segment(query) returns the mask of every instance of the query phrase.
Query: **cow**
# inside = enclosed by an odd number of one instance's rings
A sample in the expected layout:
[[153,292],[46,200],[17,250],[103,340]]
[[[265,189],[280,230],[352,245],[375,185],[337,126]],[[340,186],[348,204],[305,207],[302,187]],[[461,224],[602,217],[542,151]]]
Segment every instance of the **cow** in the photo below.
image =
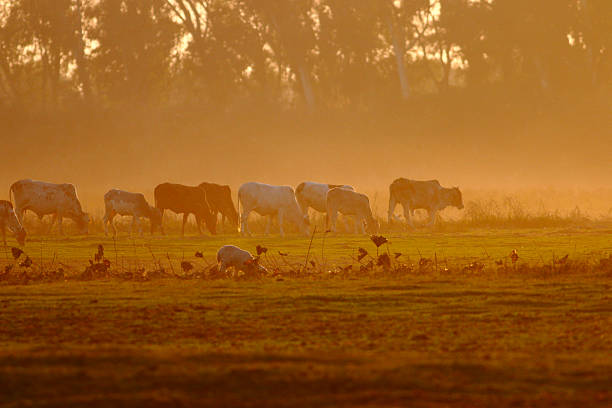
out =
[[258,258],[253,257],[249,252],[232,245],[225,245],[219,249],[217,253],[218,271],[222,274],[224,274],[227,268],[234,268],[235,271],[242,271],[247,275],[253,275],[258,276],[262,274],[266,274],[268,272],[266,268],[258,264]]
[[24,179],[16,182],[11,185],[9,191],[9,196],[13,195],[15,211],[19,222],[23,224],[23,217],[26,210],[29,210],[35,213],[41,221],[44,215],[52,214],[53,216],[49,231],[53,226],[57,220],[59,233],[63,235],[62,224],[63,217],[71,218],[76,224],[81,234],[88,234],[88,225],[90,218],[88,214],[83,211],[77,195],[75,186],[72,184],[57,184],[39,181]]
[[26,232],[16,215],[11,202],[4,200],[0,200],[0,229],[2,230],[3,242],[6,247],[6,227],[14,234],[17,241],[22,247],[25,244]]
[[149,205],[143,194],[124,191],[116,189],[111,189],[104,195],[105,213],[103,219],[105,234],[108,235],[108,225],[112,226],[113,235],[116,235],[116,229],[113,222],[115,215],[128,216],[132,216],[131,233],[135,224],[138,226],[139,236],[143,235],[140,217],[147,217],[150,221],[151,228],[150,230],[153,235],[155,228],[160,227],[162,218],[160,210]]
[[315,211],[326,214],[327,208],[326,200],[328,191],[333,188],[342,188],[354,191],[353,187],[349,185],[339,185],[319,183],[307,181],[301,183],[296,187],[295,194],[297,201],[305,215],[308,214],[308,209],[312,207]]
[[411,227],[415,227],[410,215],[417,209],[424,209],[428,211],[430,228],[435,224],[437,213],[447,207],[452,206],[460,210],[464,208],[461,191],[457,187],[447,188],[441,186],[438,180],[419,181],[402,178],[397,178],[389,187],[390,196],[389,200],[388,219],[389,223],[398,218],[394,214],[395,207],[399,204],[403,206],[403,211],[407,224]]
[[240,230],[242,235],[246,234],[251,235],[248,225],[248,215],[253,211],[263,216],[269,216],[266,233],[269,233],[272,217],[276,216],[278,219],[281,236],[284,236],[283,224],[284,218],[296,225],[301,233],[307,234],[309,223],[308,216],[304,216],[296,200],[293,188],[289,186],[277,186],[254,182],[249,182],[240,186],[238,193],[238,205],[243,207],[240,216],[241,227]]
[[366,223],[368,232],[372,233],[376,233],[378,229],[378,223],[373,217],[368,197],[364,194],[342,188],[334,188],[329,190],[326,201],[327,213],[326,223],[329,229],[331,225],[331,231],[336,233],[336,223],[338,212],[344,215],[355,216],[355,233],[357,233],[360,225],[361,233],[365,233],[366,229],[363,224]]
[[226,217],[234,228],[238,226],[238,214],[232,200],[230,187],[227,185],[220,185],[218,184],[204,182],[198,185],[205,190],[207,202],[216,220],[219,212],[222,216],[221,224],[224,225]]
[[[190,213],[195,215],[197,227],[200,234],[202,234],[201,225],[202,221],[204,221],[208,229],[213,235],[216,234],[216,220],[211,211],[207,203],[205,189],[195,186],[187,186],[179,184],[167,183],[162,183],[155,187],[154,192],[155,204],[155,208],[159,209],[163,220],[163,214],[166,209],[170,210],[178,214],[183,214],[182,231],[182,237],[184,234],[185,224]],[[163,223],[161,227],[162,234],[164,234]]]

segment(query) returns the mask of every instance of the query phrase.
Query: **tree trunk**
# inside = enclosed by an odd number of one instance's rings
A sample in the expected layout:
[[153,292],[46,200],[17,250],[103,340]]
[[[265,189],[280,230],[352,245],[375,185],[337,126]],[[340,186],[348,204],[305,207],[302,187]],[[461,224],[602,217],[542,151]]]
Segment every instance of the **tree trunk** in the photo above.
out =
[[48,56],[45,50],[41,46],[41,57],[43,70],[42,73],[41,96],[41,106],[43,111],[46,111],[48,106],[48,81],[50,77],[49,70],[50,72],[50,65],[48,60]]
[[61,50],[57,46],[54,41],[50,46],[50,52],[49,50],[50,60],[49,67],[50,79],[51,101],[55,110],[57,107],[59,100],[60,67],[61,59]]
[[315,100],[313,91],[308,70],[306,68],[303,62],[298,64],[297,71],[302,87],[305,100],[308,107],[310,111],[313,111],[315,107]]
[[83,99],[88,103],[91,99],[91,84],[84,50],[85,46],[83,37],[83,33],[82,26],[83,28],[82,13],[82,0],[76,0],[77,25],[77,29],[75,45],[75,57],[77,65],[79,79],[82,87]]
[[7,91],[7,96],[12,97],[13,101],[13,105],[17,106],[21,104],[21,100],[19,88],[14,74],[11,70],[9,63],[6,57],[0,55],[0,70],[3,75],[8,88]]
[[410,90],[405,71],[404,60],[405,50],[404,37],[398,31],[393,23],[393,16],[390,15],[387,23],[390,34],[392,38],[393,49],[395,56],[397,69],[400,85],[402,97],[405,100],[409,99],[410,95]]

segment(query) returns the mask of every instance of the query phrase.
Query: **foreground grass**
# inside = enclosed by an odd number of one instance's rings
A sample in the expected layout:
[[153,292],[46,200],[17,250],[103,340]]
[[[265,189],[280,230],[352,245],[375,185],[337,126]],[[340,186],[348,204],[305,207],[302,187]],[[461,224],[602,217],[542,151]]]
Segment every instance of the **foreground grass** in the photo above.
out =
[[333,406],[414,406],[418,407],[479,406],[610,406],[612,399],[612,307],[610,278],[563,276],[547,279],[407,276],[401,279],[370,279],[313,281],[295,280],[246,282],[161,280],[143,283],[111,281],[75,282],[0,287],[0,405],[7,406],[245,406],[310,407]]
[[[292,234],[286,237],[257,235],[253,237],[242,237],[235,233],[212,236],[187,235],[184,239],[176,235],[133,237],[123,233],[115,239],[103,235],[73,236],[60,237],[35,235],[30,237],[25,249],[37,265],[43,264],[47,268],[61,264],[80,272],[96,251],[98,244],[104,244],[106,257],[114,264],[112,268],[123,269],[141,267],[152,268],[156,263],[168,268],[170,263],[187,259],[203,267],[216,263],[216,251],[223,245],[230,244],[237,245],[254,253],[257,244],[268,247],[268,258],[278,257],[279,250],[289,255],[284,258],[290,262],[303,263],[310,247],[309,257],[327,268],[355,263],[357,250],[360,246],[375,254],[375,248],[367,236],[316,233],[310,246],[311,237]],[[595,261],[612,253],[611,231],[607,229],[521,229],[517,230],[476,230],[468,232],[436,233],[426,230],[385,234],[390,241],[389,251],[402,253],[404,262],[414,262],[423,257],[436,258],[442,263],[458,266],[477,260],[493,265],[496,260],[507,259],[512,250],[518,250],[521,262],[532,264],[550,264],[553,259],[568,255],[574,261]],[[9,251],[6,247],[0,254],[4,264],[13,262]],[[195,251],[203,252],[204,260],[194,258]],[[268,263],[281,260],[267,259]],[[385,245],[380,251],[388,250]]]
[[[326,271],[354,263],[359,246],[375,254],[376,248],[366,236],[315,234],[309,256],[316,261],[319,272],[306,278],[268,278],[256,281],[156,279],[148,282],[114,279],[87,281],[68,279],[46,284],[36,279],[39,269],[64,268],[67,276],[79,276],[101,243],[114,270],[178,268],[181,260],[188,260],[201,270],[214,263],[218,247],[231,243],[253,251],[258,243],[268,248],[264,264],[303,265],[311,238],[297,235],[243,238],[235,234],[180,238],[176,236],[133,238],[121,234],[117,240],[99,235],[58,237],[34,235],[24,248],[35,264],[28,268],[15,267],[8,275],[28,274],[29,279],[2,280],[0,287],[0,406],[174,406],[283,407],[362,406],[469,407],[552,406],[601,407],[612,405],[612,281],[608,269],[598,269],[598,260],[612,253],[611,231],[592,229],[522,230],[454,232],[450,233],[421,231],[388,234],[390,253],[401,252],[400,262],[416,264],[421,257],[436,258],[451,270],[417,269],[392,277],[384,273],[331,275]],[[573,263],[536,273],[527,268],[506,269],[500,274],[494,261],[507,258],[513,248],[519,252],[519,265],[547,265],[566,254]],[[476,273],[462,271],[462,266],[475,261],[486,263],[486,268]],[[0,265],[15,264],[8,248]],[[571,269],[587,263],[593,267]]]

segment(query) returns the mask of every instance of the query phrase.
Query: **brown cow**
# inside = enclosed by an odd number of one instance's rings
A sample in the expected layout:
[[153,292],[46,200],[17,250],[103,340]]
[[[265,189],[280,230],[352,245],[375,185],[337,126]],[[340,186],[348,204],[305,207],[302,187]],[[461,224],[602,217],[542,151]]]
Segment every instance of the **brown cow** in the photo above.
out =
[[20,245],[25,245],[26,232],[18,219],[14,210],[11,202],[4,200],[0,200],[0,229],[2,230],[3,242],[6,247],[6,228],[8,227],[9,230],[14,233],[17,241]]
[[389,186],[390,197],[389,201],[388,218],[389,223],[398,218],[394,214],[395,206],[400,203],[404,210],[404,216],[408,225],[414,227],[410,214],[416,209],[426,209],[429,214],[429,227],[435,224],[437,213],[449,206],[453,206],[460,210],[464,208],[461,190],[457,187],[449,188],[442,187],[438,180],[430,180],[424,181],[412,180],[404,178],[398,178]]
[[204,182],[198,185],[205,190],[207,202],[216,220],[219,212],[222,216],[222,225],[224,224],[227,217],[233,227],[238,227],[238,214],[232,200],[230,187],[227,185],[220,185],[218,184]]
[[[182,233],[183,237],[186,222],[189,215],[194,213],[199,233],[202,234],[201,225],[203,219],[208,229],[212,234],[216,234],[216,220],[211,212],[207,203],[205,190],[199,187],[168,183],[164,183],[157,186],[154,191],[155,205],[161,212],[162,220],[164,211],[168,209],[178,214],[183,214]],[[162,234],[164,233],[162,223]]]

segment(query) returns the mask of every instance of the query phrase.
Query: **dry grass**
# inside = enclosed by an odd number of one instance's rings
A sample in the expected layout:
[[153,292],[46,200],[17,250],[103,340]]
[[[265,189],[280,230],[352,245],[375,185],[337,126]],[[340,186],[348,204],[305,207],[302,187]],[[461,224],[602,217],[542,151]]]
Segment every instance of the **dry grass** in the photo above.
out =
[[[609,229],[503,229],[494,231],[388,233],[384,239],[320,233],[311,238],[298,236],[240,238],[236,233],[210,237],[177,236],[134,238],[122,233],[116,240],[98,235],[86,237],[33,236],[23,255],[5,250],[0,275],[0,405],[64,407],[89,406],[224,406],[321,407],[325,406],[510,407],[522,406],[603,407],[610,406],[612,318],[609,295],[612,276],[612,262]],[[260,261],[271,271],[266,277],[218,276],[214,267],[216,249],[231,242],[255,253],[257,245],[267,248]]]
[[137,284],[114,280],[0,287],[0,405],[9,406],[33,405],[54,407],[99,406],[226,406],[321,407],[325,406],[510,407],[522,406],[605,407],[612,403],[610,365],[612,311],[609,300],[610,279],[583,275],[540,278],[508,277],[493,280],[483,276],[446,276],[425,273],[398,278],[368,277],[327,280],[288,279],[251,282],[159,280]]

